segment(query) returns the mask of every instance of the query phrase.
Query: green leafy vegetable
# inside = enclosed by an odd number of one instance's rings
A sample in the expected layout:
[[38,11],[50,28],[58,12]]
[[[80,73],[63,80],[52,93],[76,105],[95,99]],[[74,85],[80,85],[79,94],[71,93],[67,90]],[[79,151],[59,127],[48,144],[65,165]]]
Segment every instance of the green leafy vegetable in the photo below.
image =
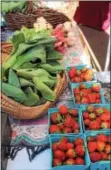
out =
[[49,50],[51,51],[47,51],[47,60],[50,61],[61,60],[63,56],[62,55],[61,53],[55,50],[51,49]]
[[45,37],[45,39],[50,37],[51,35],[51,31],[46,29],[41,29],[43,30],[36,31],[35,28],[27,29],[29,28],[24,27],[20,30],[23,32],[25,38],[25,42],[28,43],[35,43],[39,41],[40,40],[44,39]]
[[18,57],[17,58],[17,59],[14,65],[13,64],[13,69],[17,69],[22,65],[25,63],[30,62],[37,62],[35,61],[40,60],[40,63],[46,63],[46,52],[44,47],[42,46],[38,46],[33,48],[32,48],[27,51],[27,52],[22,55]]
[[18,78],[15,72],[11,69],[9,71],[8,83],[13,86],[20,88],[20,83]]
[[33,88],[34,84],[29,81],[25,79],[20,77],[19,79],[21,87],[32,86]]
[[3,83],[2,81],[2,90],[3,94],[5,94],[7,96],[14,98],[14,100],[21,102],[21,103],[27,99],[27,97],[23,91],[19,88],[11,85],[7,83]]
[[21,2],[17,1],[11,1],[13,2],[7,1],[2,1],[2,6],[1,10],[2,8],[2,13],[14,12],[14,11],[18,12],[17,11],[21,12],[22,10],[26,8],[26,3],[27,5],[26,1],[19,1]]
[[41,77],[45,76],[53,79],[57,79],[53,77],[45,70],[40,68],[36,69],[19,69],[15,71],[17,71],[17,75],[18,75],[27,79],[31,79],[36,76],[37,77]]
[[46,64],[48,63],[44,64],[40,64],[39,67],[44,69],[50,73],[57,73],[64,70],[64,67],[59,63],[54,62],[51,64]]
[[27,95],[27,100],[25,100],[23,104],[27,106],[35,106],[39,101],[40,100],[38,95],[34,93],[30,93],[28,94]]
[[54,91],[53,91],[46,85],[41,81],[40,80],[38,77],[34,77],[33,80],[34,83],[38,91],[40,91],[44,99],[45,97],[46,100],[53,101],[55,100],[55,95]]

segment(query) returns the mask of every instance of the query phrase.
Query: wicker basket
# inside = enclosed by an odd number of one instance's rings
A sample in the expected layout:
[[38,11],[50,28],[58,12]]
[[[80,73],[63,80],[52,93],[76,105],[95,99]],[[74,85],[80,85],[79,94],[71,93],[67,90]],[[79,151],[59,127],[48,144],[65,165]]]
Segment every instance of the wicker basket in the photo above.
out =
[[[48,110],[56,101],[56,100],[60,95],[64,89],[64,86],[67,82],[65,72],[61,73],[63,74],[58,74],[57,76],[58,82],[56,87],[54,91],[55,91],[56,97],[55,101],[53,102],[47,102],[44,104],[39,106],[33,107],[28,107],[21,104],[9,98],[3,94],[1,94],[1,99],[2,99],[1,101],[2,111],[5,112],[18,119],[30,119],[37,118],[45,114]],[[2,43],[2,62],[4,62],[7,58],[12,50],[12,45],[7,43]]]
[[54,29],[58,24],[63,23],[70,20],[69,19],[69,18],[62,13],[52,9],[45,7],[36,6],[36,8],[32,1],[27,1],[27,7],[25,12],[24,13],[16,12],[10,12],[5,15],[5,19],[7,23],[7,27],[12,30],[14,30],[21,29],[23,25],[24,26],[25,26],[29,28],[32,28],[34,23],[36,22],[37,18],[42,17],[44,17],[48,23],[50,23],[53,27]]

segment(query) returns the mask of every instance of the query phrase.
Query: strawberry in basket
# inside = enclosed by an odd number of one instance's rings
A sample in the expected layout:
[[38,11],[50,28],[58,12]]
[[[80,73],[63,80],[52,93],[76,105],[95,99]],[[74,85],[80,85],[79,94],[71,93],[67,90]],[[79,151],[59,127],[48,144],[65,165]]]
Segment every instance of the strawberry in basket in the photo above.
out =
[[85,65],[82,69],[78,69],[75,67],[73,67],[69,70],[68,75],[70,79],[70,81],[74,83],[83,82],[92,81],[94,77],[94,74],[92,69],[90,68],[86,68],[86,67]]
[[101,96],[100,92],[101,88],[100,84],[96,83],[90,84],[90,87],[88,88],[86,83],[81,83],[79,86],[73,89],[75,100],[76,103],[79,104],[90,104],[101,103]]
[[52,113],[50,116],[50,125],[49,130],[51,134],[54,133],[79,133],[80,131],[79,119],[78,110],[76,109],[68,109],[65,105],[61,105],[63,106],[60,106],[58,112]]
[[70,141],[68,138],[64,137],[59,140],[59,141],[52,144],[53,160],[53,166],[68,165],[84,165],[85,163],[85,151],[84,142],[82,138],[78,138],[73,141],[74,140]]
[[99,134],[96,136],[90,136],[87,138],[88,148],[89,154],[91,161],[91,162],[95,163],[93,162],[101,161],[110,160],[111,148],[111,136],[103,134]]
[[86,110],[86,111],[83,112],[83,118],[86,131],[87,130],[94,130],[107,129],[111,128],[110,125],[110,118],[111,112],[105,107],[95,107],[91,105],[92,106],[88,106]]

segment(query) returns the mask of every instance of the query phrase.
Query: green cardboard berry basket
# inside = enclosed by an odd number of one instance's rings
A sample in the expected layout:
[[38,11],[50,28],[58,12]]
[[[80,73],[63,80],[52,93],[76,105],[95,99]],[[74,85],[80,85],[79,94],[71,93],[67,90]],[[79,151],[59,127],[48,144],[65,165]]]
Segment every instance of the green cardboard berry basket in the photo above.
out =
[[[87,130],[86,131],[84,122],[83,117],[83,112],[86,111],[87,107],[91,105],[84,106],[86,105],[82,106],[81,107],[79,110],[79,112],[81,116],[82,121],[82,125],[83,131],[84,133],[94,131],[96,132],[96,130]],[[110,112],[111,110],[111,105],[109,104],[96,104],[91,106],[94,106],[96,108],[100,107],[108,109]],[[110,132],[111,130],[111,129],[100,129],[100,131],[106,132]]]
[[[70,86],[73,82],[72,83],[68,74],[68,72],[69,72],[71,68],[75,67],[77,70],[81,70],[85,67],[86,68],[88,68],[88,70],[92,70],[94,69],[90,66],[86,64],[79,64],[81,65],[71,66],[66,67],[66,74],[68,79],[70,83]],[[97,80],[95,73],[94,76],[92,80],[90,80],[96,82]],[[86,81],[84,82],[88,82],[90,81]]]
[[[81,83],[82,85],[83,82],[79,83],[73,83],[71,84],[71,88],[73,96],[74,105],[78,107],[81,107],[83,105],[89,105],[87,104],[77,104],[75,100],[75,96],[73,92],[74,89],[80,86]],[[104,95],[102,88],[100,90],[101,99],[101,103],[99,104],[105,104],[106,103]],[[96,82],[93,82],[89,81],[91,82],[84,82],[84,85],[85,84],[87,88],[91,88],[93,84],[96,84],[94,83]],[[101,88],[101,84],[100,83],[96,83],[98,85],[100,85]],[[95,104],[97,103],[92,103]]]
[[[110,170],[110,162],[111,164],[110,160],[106,161],[100,161],[93,163],[92,163],[90,159],[90,170]],[[86,141],[87,139],[87,137],[91,136],[95,136],[99,134],[111,135],[110,134],[110,132],[96,131],[98,132],[93,131],[91,132],[87,132],[85,135]]]
[[[50,139],[51,153],[51,164],[52,170],[89,170],[90,161],[88,152],[86,146],[87,146],[86,143],[85,138],[83,134],[73,135],[69,134],[71,135],[62,134],[61,135],[51,136],[50,137],[49,141]],[[59,141],[62,137],[67,137],[70,142],[71,142],[78,138],[82,138],[84,141],[84,145],[86,149],[85,152],[85,165],[64,165],[53,167],[52,164],[53,157],[52,148],[52,144]]]
[[[78,133],[67,133],[70,134],[76,134],[83,133],[82,124],[81,116],[79,112],[79,109],[71,106],[72,107],[68,107],[68,109],[77,109],[78,111],[78,122],[80,126],[80,132]],[[48,111],[48,131],[49,133],[50,124],[51,126],[50,118],[52,114],[59,111],[59,109],[57,108],[50,108]],[[50,134],[50,133],[48,134],[52,136],[55,135],[59,134],[61,133],[56,133]]]

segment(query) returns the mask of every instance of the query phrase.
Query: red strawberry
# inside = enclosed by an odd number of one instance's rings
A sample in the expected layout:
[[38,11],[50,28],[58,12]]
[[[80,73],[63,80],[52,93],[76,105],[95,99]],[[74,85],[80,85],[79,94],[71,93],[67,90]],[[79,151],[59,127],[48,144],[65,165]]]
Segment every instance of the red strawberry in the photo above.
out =
[[64,161],[66,156],[65,157],[65,153],[64,152],[60,150],[57,150],[53,152],[54,156],[54,158],[57,158],[61,160],[62,161]]
[[95,103],[101,103],[101,100],[100,99],[96,99]]
[[97,147],[97,145],[95,141],[91,142],[88,142],[88,148],[89,152],[93,152],[96,151]]
[[104,113],[106,113],[111,114],[111,113],[107,108],[103,108]]
[[58,166],[62,165],[62,163],[60,159],[55,158],[54,160],[53,158],[53,166]]
[[90,119],[85,119],[84,122],[85,125],[88,126],[89,126],[90,122]]
[[73,129],[73,130],[78,129],[80,128],[79,123],[75,123]]
[[62,137],[60,141],[60,142],[67,143],[68,141],[69,140],[65,137]]
[[100,124],[101,124],[101,121],[99,117],[96,117],[96,121]]
[[71,158],[70,158],[65,161],[66,165],[71,165],[75,164],[75,160]]
[[94,121],[90,123],[89,128],[89,129],[93,130],[91,129],[96,130],[100,129],[100,123],[96,120],[94,120]]
[[89,116],[90,120],[94,120],[96,117],[95,113],[90,113]]
[[101,128],[104,129],[110,128],[110,123],[108,122],[102,122],[101,124]]
[[102,121],[106,121],[110,120],[110,114],[103,113],[100,117],[100,118]]
[[90,136],[89,138],[88,136],[88,141],[91,142],[95,141],[95,137],[94,136]]
[[77,155],[83,157],[85,153],[85,150],[83,145],[78,145],[75,147],[75,151]]
[[72,109],[71,111],[70,109],[70,114],[76,117],[77,115],[78,117],[78,110],[76,109]]
[[79,133],[79,129],[76,129],[72,132],[76,133]]
[[85,73],[82,73],[80,76],[80,78],[84,81],[85,81],[84,77]]
[[59,149],[63,151],[67,150],[66,149],[66,143],[62,142],[59,142],[58,146],[58,150]]
[[89,102],[89,100],[88,99],[84,97],[83,99],[82,97],[81,103],[84,104],[88,104]]
[[68,151],[67,149],[66,156],[66,157],[71,158],[75,158],[76,156],[75,150],[73,149],[69,149]]
[[105,153],[109,154],[110,152],[111,154],[111,146],[108,144],[107,144],[104,149]]
[[107,142],[110,143],[111,143],[111,136],[107,136]]
[[99,140],[95,143],[97,143],[97,151],[103,151],[105,146],[105,143],[103,141],[99,141]]
[[85,81],[91,81],[93,78],[93,71],[91,70],[87,70],[85,73],[84,77]]
[[97,108],[95,108],[95,112],[97,116],[101,116],[99,115],[103,114],[104,111],[103,108],[99,107]]
[[97,93],[96,96],[97,99],[101,99],[101,97],[100,93]]
[[52,146],[52,150],[57,150],[58,148],[58,143],[53,143]]
[[49,131],[51,132],[49,133],[60,133],[61,132],[60,129],[58,125],[50,125]]
[[68,112],[68,108],[64,105],[63,105],[59,107],[59,111],[61,115],[66,115]]
[[59,123],[59,127],[62,132],[64,130],[64,126],[62,122],[60,125]]
[[75,99],[76,102],[80,102],[81,100],[81,96],[78,94],[76,94]]
[[92,162],[96,162],[101,160],[101,154],[97,152],[94,152],[90,153],[90,158]]
[[96,99],[96,95],[92,93],[89,93],[87,96],[87,97],[89,101],[89,103],[93,104],[94,102],[95,104]]
[[91,105],[87,107],[87,111],[90,112],[90,113],[94,111],[94,106]]
[[100,85],[96,84],[93,84],[92,86],[92,90],[95,92],[99,92],[101,88]]
[[74,147],[74,145],[70,142],[69,141],[66,145],[66,148],[67,150],[75,148]]
[[82,89],[86,89],[87,88],[86,84],[82,83],[83,84],[80,84],[79,88]]
[[84,165],[85,164],[84,160],[80,157],[77,157],[75,160],[76,164],[79,165]]
[[100,135],[97,135],[96,139],[100,141],[107,142],[107,136],[103,134],[98,134]]
[[51,122],[53,123],[57,123],[61,121],[62,119],[61,115],[58,113],[53,113],[51,116]]
[[80,91],[78,87],[77,87],[73,90],[75,95],[79,93]]
[[95,103],[101,103],[101,100],[100,99],[96,99]]
[[72,133],[72,129],[69,127],[64,127],[64,128],[63,132],[66,133]]
[[108,160],[108,155],[106,153],[102,152],[100,152],[101,156],[101,159],[104,160]]
[[76,73],[76,68],[74,67],[70,69],[68,73],[69,77],[71,78],[75,77]]
[[64,121],[64,126],[69,127],[73,127],[75,123],[75,120],[69,115],[67,115]]
[[77,138],[74,142],[75,145],[83,145],[83,143],[84,143],[82,138]]
[[80,70],[76,70],[76,75],[79,76],[81,75],[81,71]]
[[83,118],[86,119],[90,118],[89,117],[89,113],[88,112],[84,112],[83,114]]
[[81,78],[76,76],[74,78],[74,82],[78,83],[81,82]]
[[81,73],[82,71],[83,73],[87,71],[87,69],[88,68],[84,67],[81,69]]

